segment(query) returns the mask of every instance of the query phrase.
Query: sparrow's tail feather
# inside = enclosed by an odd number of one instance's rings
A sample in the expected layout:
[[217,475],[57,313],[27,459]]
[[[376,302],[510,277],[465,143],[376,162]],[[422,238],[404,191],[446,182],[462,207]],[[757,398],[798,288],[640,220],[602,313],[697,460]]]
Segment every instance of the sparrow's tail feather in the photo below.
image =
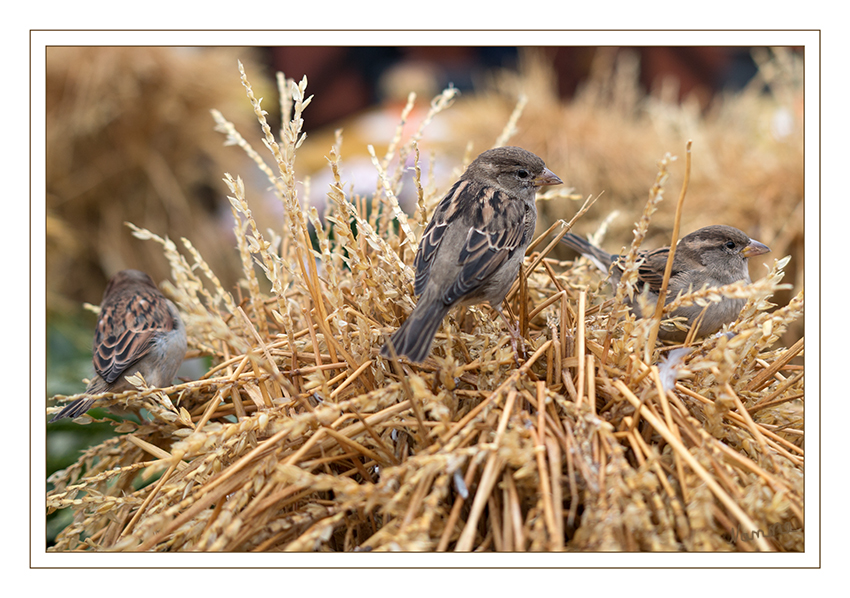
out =
[[600,270],[607,273],[612,263],[616,257],[593,245],[585,239],[568,231],[560,241],[588,259]]
[[[439,301],[427,305],[420,302],[404,323],[391,335],[390,340],[397,355],[407,357],[411,362],[420,363],[428,356],[434,338],[450,308]],[[381,353],[385,358],[391,356],[388,343],[382,348]]]
[[[71,402],[52,418],[49,423],[65,418],[75,418],[83,414],[91,408],[95,401],[94,399],[86,398],[82,398]],[[95,395],[103,393],[110,390],[109,386],[99,375],[95,374],[91,379],[87,386],[85,393],[88,395]]]
[[90,409],[91,405],[95,402],[94,399],[77,399],[66,406],[49,421],[51,423],[64,418],[75,418],[83,414]]

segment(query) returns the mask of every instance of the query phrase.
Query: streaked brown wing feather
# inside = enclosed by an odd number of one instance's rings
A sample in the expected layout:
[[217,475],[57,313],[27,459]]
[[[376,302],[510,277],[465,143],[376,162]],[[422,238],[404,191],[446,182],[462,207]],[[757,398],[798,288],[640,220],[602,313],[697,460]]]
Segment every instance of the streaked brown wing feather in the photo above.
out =
[[524,205],[519,201],[513,200],[500,191],[496,191],[492,196],[487,198],[489,202],[502,204],[500,208],[490,219],[474,218],[475,222],[486,222],[485,226],[470,229],[465,243],[458,256],[458,263],[462,268],[456,280],[442,295],[442,299],[446,304],[451,304],[473,291],[478,287],[506,261],[520,246],[524,230]]
[[109,301],[103,306],[95,334],[93,352],[93,361],[95,370],[102,379],[111,384],[133,364],[147,354],[150,349],[152,336],[158,332],[167,332],[174,329],[173,319],[163,298],[148,288],[133,285],[119,291],[114,301]]
[[[644,262],[638,269],[638,278],[646,284],[652,292],[658,293],[661,287],[667,260],[669,255],[669,248],[661,248],[647,253],[641,252],[640,257],[646,258]],[[676,274],[675,263],[674,259],[674,266],[671,276]]]
[[425,288],[430,274],[430,269],[433,259],[447,229],[447,224],[438,222],[435,214],[425,231],[419,245],[414,261],[414,265],[416,273],[414,284],[414,294],[421,295]]
[[414,267],[416,272],[414,284],[414,293],[419,296],[423,293],[429,279],[431,265],[451,221],[458,217],[460,213],[459,208],[464,202],[461,194],[465,193],[471,182],[462,179],[457,181],[438,205],[422,237],[414,259]]

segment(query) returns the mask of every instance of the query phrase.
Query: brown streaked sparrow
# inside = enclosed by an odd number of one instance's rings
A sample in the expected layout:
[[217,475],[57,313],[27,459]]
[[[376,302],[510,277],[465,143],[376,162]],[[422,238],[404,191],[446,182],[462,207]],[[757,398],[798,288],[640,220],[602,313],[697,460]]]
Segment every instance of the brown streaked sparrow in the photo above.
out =
[[435,335],[447,313],[455,306],[487,302],[501,314],[501,304],[517,276],[525,251],[533,236],[537,215],[535,197],[537,189],[544,185],[562,184],[562,180],[545,167],[543,159],[521,148],[509,146],[487,150],[477,157],[438,205],[420,241],[414,262],[416,271],[414,293],[420,295],[415,309],[382,349],[381,354],[386,357],[391,355],[389,342],[397,355],[406,357],[412,362],[422,362],[428,355]]
[[[151,387],[162,387],[170,385],[183,360],[187,347],[186,331],[175,305],[162,295],[148,275],[138,270],[122,270],[112,277],[105,290],[93,342],[93,361],[95,373],[86,390],[86,394],[91,395],[107,392],[120,392],[134,388],[125,380],[125,376],[140,372]],[[51,422],[67,417],[74,418],[86,412],[95,401],[89,398],[80,398],[70,403],[52,418]]]
[[[680,292],[699,291],[703,286],[718,287],[740,281],[750,282],[747,258],[770,252],[766,245],[752,239],[739,229],[725,225],[710,225],[684,236],[677,245],[668,286],[667,304],[675,299]],[[662,282],[669,252],[669,246],[655,250],[639,252],[638,259],[645,259],[638,271],[638,292],[648,285],[650,302],[656,302]],[[622,272],[620,261],[624,256],[610,254],[576,235],[568,232],[561,241],[588,259],[604,272],[611,270],[611,284],[617,286]],[[722,326],[735,320],[747,300],[724,297],[721,301],[709,303],[696,335],[704,336],[717,332]],[[686,317],[689,329],[703,311],[704,307],[695,304],[676,309],[669,317]],[[688,332],[664,325],[659,331],[659,338],[679,342],[685,340]]]

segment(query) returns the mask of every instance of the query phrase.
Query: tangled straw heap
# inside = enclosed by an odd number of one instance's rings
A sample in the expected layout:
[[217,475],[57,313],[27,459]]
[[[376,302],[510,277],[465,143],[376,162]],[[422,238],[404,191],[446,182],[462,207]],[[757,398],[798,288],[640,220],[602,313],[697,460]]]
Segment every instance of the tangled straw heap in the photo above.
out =
[[[414,308],[412,258],[428,215],[444,191],[421,185],[418,144],[423,128],[454,101],[453,88],[434,99],[420,129],[402,144],[402,128],[413,104],[412,96],[385,157],[371,153],[378,175],[374,196],[347,198],[340,174],[339,135],[328,159],[334,177],[324,218],[298,200],[294,163],[302,139],[302,114],[309,104],[305,83],[280,78],[282,123],[278,142],[240,64],[243,81],[277,171],[216,111],[217,128],[248,153],[267,176],[285,209],[285,227],[263,233],[254,219],[241,178],[226,175],[244,278],[236,296],[227,291],[187,238],[181,245],[130,224],[135,236],[162,244],[175,281],[165,289],[180,308],[193,349],[212,358],[212,367],[201,379],[156,390],[136,376],[137,391],[102,397],[101,404],[145,408],[151,417],[114,423],[118,436],[87,450],[75,464],[49,477],[48,510],[72,508],[75,520],[58,535],[54,550],[212,551],[493,550],[803,550],[803,368],[790,362],[802,353],[803,339],[790,348],[774,347],[786,325],[803,315],[803,293],[775,311],[768,300],[779,287],[788,259],[781,259],[761,281],[694,293],[678,301],[708,302],[727,295],[749,299],[732,331],[674,352],[646,344],[654,318],[639,319],[623,305],[633,283],[628,265],[613,301],[597,290],[598,278],[583,260],[563,264],[546,256],[570,225],[558,222],[531,244],[521,275],[507,301],[520,323],[524,344],[515,351],[501,322],[482,306],[449,316],[429,358],[422,366],[387,361],[377,355],[386,335]],[[419,207],[408,217],[397,201],[404,164],[413,156]],[[664,160],[631,249],[641,241],[662,190],[670,159]],[[521,106],[498,141],[504,144],[513,131]],[[561,197],[555,190],[540,199]]]

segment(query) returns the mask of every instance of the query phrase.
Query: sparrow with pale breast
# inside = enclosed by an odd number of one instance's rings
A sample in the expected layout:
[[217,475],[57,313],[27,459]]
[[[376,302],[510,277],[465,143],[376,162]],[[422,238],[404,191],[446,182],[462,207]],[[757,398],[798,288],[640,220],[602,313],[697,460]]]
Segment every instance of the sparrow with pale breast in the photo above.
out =
[[[148,275],[138,270],[123,270],[114,275],[107,285],[102,301],[93,344],[93,361],[95,374],[86,390],[86,394],[93,395],[108,392],[121,392],[135,388],[125,380],[125,376],[140,373],[151,387],[164,387],[170,385],[183,360],[187,347],[186,331],[175,305],[162,295]],[[71,402],[52,418],[51,422],[67,417],[74,418],[86,412],[95,401],[84,397]]]
[[[702,228],[683,237],[677,244],[665,304],[675,299],[679,293],[700,290],[703,286],[718,287],[741,281],[750,282],[748,258],[766,253],[770,249],[736,228],[724,225],[713,225]],[[640,251],[637,258],[645,260],[638,269],[638,292],[648,286],[650,302],[657,301],[669,253],[669,246],[652,251]],[[617,286],[623,271],[620,261],[624,256],[610,254],[576,235],[568,232],[561,241],[588,259],[604,272],[611,271],[611,284]],[[714,333],[724,325],[734,322],[747,300],[725,297],[721,301],[709,303],[696,334],[704,336]],[[689,329],[703,311],[704,307],[694,304],[676,309],[669,317],[685,317]],[[680,342],[686,339],[687,332],[674,327],[661,326],[658,338]]]
[[412,362],[422,362],[428,355],[435,335],[447,313],[455,306],[487,302],[501,314],[501,304],[517,275],[526,249],[533,236],[537,215],[535,201],[536,191],[540,186],[562,184],[561,180],[547,168],[541,158],[522,148],[509,146],[487,150],[477,157],[438,205],[420,241],[414,261],[415,272],[414,293],[419,296],[415,309],[382,349],[381,354],[386,357],[390,356],[390,342],[397,355],[406,357]]

